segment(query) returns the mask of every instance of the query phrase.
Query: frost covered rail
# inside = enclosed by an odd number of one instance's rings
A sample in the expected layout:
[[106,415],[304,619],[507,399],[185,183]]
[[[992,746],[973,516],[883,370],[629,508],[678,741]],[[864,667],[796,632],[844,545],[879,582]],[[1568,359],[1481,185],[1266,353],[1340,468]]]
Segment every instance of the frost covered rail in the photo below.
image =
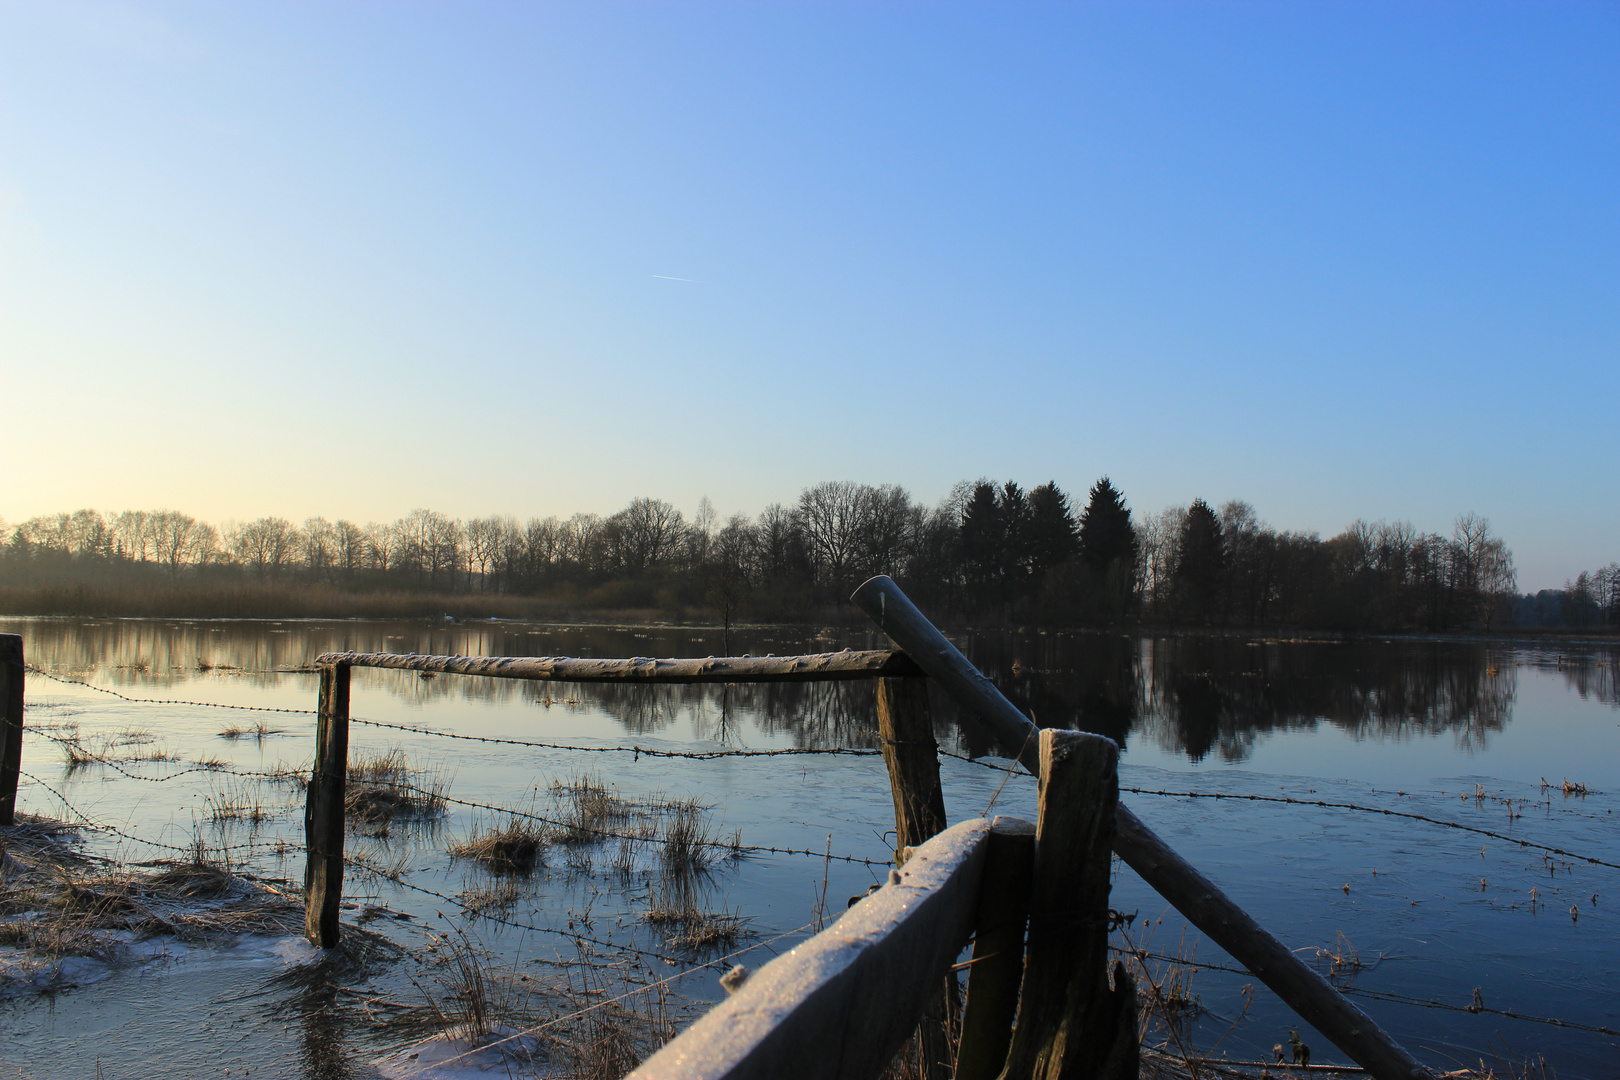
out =
[[724,682],[735,683],[857,680],[922,675],[903,653],[889,650],[843,652],[789,656],[654,659],[650,658],[600,659],[563,657],[474,657],[384,653],[337,652],[320,654],[314,661],[318,668],[339,665],[542,681],[688,683]]
[[849,909],[834,925],[766,964],[723,1001],[629,1075],[632,1080],[744,1080],[789,1077],[808,1079],[878,1076],[910,1034],[971,933],[992,823],[982,818],[957,824],[914,849],[903,868],[891,871],[887,884]]

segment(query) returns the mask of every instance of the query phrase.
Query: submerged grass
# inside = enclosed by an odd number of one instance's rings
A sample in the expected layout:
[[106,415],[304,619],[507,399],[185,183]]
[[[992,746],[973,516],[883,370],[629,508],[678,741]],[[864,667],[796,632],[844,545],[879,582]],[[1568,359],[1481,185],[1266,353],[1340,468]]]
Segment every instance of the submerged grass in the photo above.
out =
[[383,750],[354,754],[349,762],[345,787],[345,818],[351,827],[374,836],[386,836],[394,824],[420,825],[433,822],[444,816],[446,810],[445,795],[449,782],[435,770],[413,766],[402,748],[394,747]]
[[476,862],[497,875],[526,874],[545,865],[547,852],[552,842],[551,829],[531,819],[512,815],[501,825],[486,829],[475,823],[467,840],[450,847],[449,852],[453,858]]

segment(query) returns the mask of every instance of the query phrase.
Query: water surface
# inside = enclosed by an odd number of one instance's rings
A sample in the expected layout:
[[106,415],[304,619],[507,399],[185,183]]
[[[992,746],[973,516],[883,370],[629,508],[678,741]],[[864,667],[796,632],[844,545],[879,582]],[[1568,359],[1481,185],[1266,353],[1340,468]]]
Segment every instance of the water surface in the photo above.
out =
[[[1348,981],[1362,1007],[1433,1065],[1453,1067],[1496,1054],[1545,1055],[1563,1077],[1617,1077],[1620,1039],[1464,1009],[1476,996],[1488,1008],[1620,1030],[1618,871],[1473,833],[1365,811],[1195,795],[1261,796],[1334,802],[1432,817],[1617,862],[1613,810],[1620,785],[1620,726],[1613,646],[1381,640],[1341,642],[1230,638],[1156,638],[1057,632],[959,632],[962,649],[1040,724],[1096,730],[1121,742],[1123,799],[1289,945],[1305,950],[1349,944],[1364,962]],[[443,773],[455,798],[503,806],[537,806],[550,782],[591,772],[633,797],[654,793],[706,801],[716,822],[751,846],[792,848],[883,861],[893,842],[888,784],[880,758],[865,756],[731,757],[702,761],[603,751],[875,747],[873,691],[868,683],[686,687],[580,686],[357,670],[351,711],[359,719],[554,747],[472,742],[356,725],[354,752],[397,746]],[[125,764],[126,771],[156,779],[217,756],[241,770],[308,765],[314,718],[115,697],[311,710],[318,678],[307,667],[316,653],[341,649],[474,655],[698,656],[723,652],[718,629],[650,626],[115,620],[5,620],[0,631],[23,633],[29,662],[29,726],[76,724],[82,733],[149,730],[177,760]],[[29,1076],[94,1075],[212,1074],[222,1060],[277,1073],[364,1077],[387,1041],[284,1014],[257,993],[293,952],[250,940],[229,951],[191,950],[44,1001],[16,998],[0,1012],[0,1062]],[[260,872],[301,878],[302,854],[276,849],[277,838],[301,842],[301,805],[288,795],[260,825],[212,822],[208,808],[235,779],[198,770],[153,783],[101,766],[68,771],[56,742],[25,740],[23,809],[64,816],[63,797],[80,813],[142,840],[99,835],[93,844],[128,859],[150,859],[203,833]],[[562,930],[583,912],[603,938],[669,953],[645,922],[646,879],[610,875],[602,854],[592,869],[557,865],[535,876],[507,918],[542,930],[473,921],[479,940],[516,963],[573,950]],[[824,884],[835,907],[882,876],[882,866],[767,853],[721,868],[711,902],[750,918],[758,962],[797,939]],[[405,881],[451,898],[477,882],[443,850],[490,813],[456,804],[439,828],[350,841],[351,849],[408,869]],[[951,820],[997,811],[1033,816],[1032,781],[948,756],[941,769]],[[882,646],[876,635],[845,629],[757,627],[732,632],[732,651],[780,654]],[[1132,939],[1172,952],[1184,936],[1181,919],[1121,866],[1113,906],[1137,914]],[[1236,1058],[1257,1059],[1299,1023],[1262,990],[1220,1049]],[[383,881],[355,883],[352,895],[415,915],[392,934],[465,923],[445,900]],[[1240,1017],[1247,976],[1205,968],[1193,985],[1207,1011],[1194,1034],[1207,1047]],[[178,1031],[149,1023],[128,1007],[157,993],[181,1003],[199,1022]],[[943,748],[968,757],[990,752],[936,696],[936,725]],[[684,977],[678,990],[702,1001],[719,996],[713,970]],[[280,730],[264,739],[221,739],[225,726],[263,721]],[[1196,956],[1214,966],[1232,962],[1206,942]],[[1309,1029],[1316,1060],[1339,1060]],[[1563,781],[1585,785],[1588,795],[1564,795]]]

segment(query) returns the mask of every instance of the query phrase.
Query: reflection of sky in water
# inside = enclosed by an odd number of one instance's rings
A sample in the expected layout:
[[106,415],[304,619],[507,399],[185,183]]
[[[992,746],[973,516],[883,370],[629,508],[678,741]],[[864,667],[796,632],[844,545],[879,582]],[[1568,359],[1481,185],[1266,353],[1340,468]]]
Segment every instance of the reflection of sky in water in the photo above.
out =
[[[1124,786],[1318,798],[1397,808],[1611,857],[1620,756],[1614,649],[1543,648],[1480,644],[1148,642],[1098,635],[962,634],[958,643],[1017,701],[1047,723],[1078,724],[1125,737]],[[1620,871],[1547,862],[1536,851],[1414,822],[1342,811],[1128,794],[1125,800],[1290,945],[1330,944],[1342,930],[1369,961],[1357,985],[1466,1005],[1476,984],[1491,1005],[1620,1028],[1620,940],[1607,912],[1620,900]],[[326,649],[546,655],[704,655],[719,651],[719,634],[703,630],[345,623],[185,623],[14,620],[0,628],[25,633],[30,662],[135,696],[311,709],[317,677],[295,670]],[[865,683],[721,687],[564,686],[390,672],[356,673],[355,716],[500,738],[647,747],[873,745],[872,692]],[[398,746],[450,775],[453,795],[505,805],[531,804],[550,779],[596,770],[631,794],[658,791],[708,800],[725,829],[741,828],[745,843],[814,848],[883,859],[892,822],[884,768],[871,757],[671,761],[459,742],[356,726],[356,748]],[[136,704],[30,676],[30,725],[77,720],[86,731],[148,726],[185,761],[220,753],[245,770],[308,760],[313,717]],[[66,776],[54,744],[39,738],[26,742],[24,768],[61,789],[84,811],[136,833],[185,843],[222,780],[206,777],[146,786],[94,768]],[[1361,1000],[1366,1009],[1437,1064],[1474,1059],[1500,1030],[1517,1052],[1547,1051],[1564,1077],[1613,1076],[1614,1039]],[[819,859],[751,859],[717,883],[726,904],[772,932],[802,924],[823,870]],[[943,759],[947,807],[953,820],[994,809],[1032,815],[1033,784],[981,768]],[[738,650],[761,654],[878,646],[869,634],[758,628],[736,634]],[[465,886],[464,873],[442,856],[445,839],[462,836],[480,812],[456,808],[437,837],[413,840],[418,881],[452,894]],[[1297,1022],[1264,994],[1227,1047],[1236,1056],[1258,1056]],[[554,874],[537,883],[520,917],[541,923],[563,918],[584,887]],[[1234,1016],[1241,976],[1199,975],[1213,1039]],[[1540,778],[1583,781],[1599,793],[1582,800],[1558,795],[1511,821],[1500,797],[1541,801]],[[1165,907],[1126,872],[1117,882],[1115,906],[1157,916]],[[865,890],[872,870],[833,863],[828,894],[838,899]],[[286,732],[260,742],[220,740],[222,725],[263,719]],[[637,898],[610,894],[597,902],[633,934]],[[298,802],[263,835],[300,833]],[[431,916],[434,902],[389,893],[387,903]],[[944,702],[935,710],[946,745],[962,745]],[[48,797],[24,787],[25,806],[49,810]],[[1161,945],[1180,934],[1173,917],[1159,932]],[[518,948],[487,923],[487,942]],[[302,862],[264,867],[297,878]],[[1526,899],[1533,886],[1545,905],[1532,916]],[[1480,783],[1490,798],[1460,800]]]

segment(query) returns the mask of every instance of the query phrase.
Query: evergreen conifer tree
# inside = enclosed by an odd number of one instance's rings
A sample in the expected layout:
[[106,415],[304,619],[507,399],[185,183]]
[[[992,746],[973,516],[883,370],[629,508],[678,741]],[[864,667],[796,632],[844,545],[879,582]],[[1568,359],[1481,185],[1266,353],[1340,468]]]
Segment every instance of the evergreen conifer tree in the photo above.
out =
[[1228,560],[1222,524],[1219,518],[1204,500],[1196,499],[1188,510],[1179,538],[1179,554],[1174,575],[1183,614],[1195,621],[1209,623],[1219,615]]
[[998,578],[1002,552],[1005,542],[1005,528],[1001,518],[995,486],[986,479],[977,483],[963,508],[960,529],[960,552],[966,603],[970,609],[980,608],[991,601]]
[[1105,475],[1094,484],[1080,522],[1078,537],[1079,553],[1091,576],[1102,614],[1108,622],[1121,622],[1132,605],[1136,594],[1136,566],[1138,542],[1130,511],[1122,495]]
[[1031,510],[1027,496],[1016,482],[1008,481],[1003,486],[997,498],[997,509],[1003,532],[1003,544],[998,563],[998,599],[1003,603],[1011,602],[1026,594],[1032,571]]
[[1079,536],[1067,495],[1052,481],[1031,490],[1029,494],[1029,544],[1034,575],[1038,580],[1046,571],[1067,561],[1079,551]]
[[1137,540],[1130,513],[1121,494],[1105,475],[1094,484],[1080,522],[1078,542],[1080,555],[1099,574],[1106,572],[1110,565],[1120,560],[1134,567],[1137,550]]

